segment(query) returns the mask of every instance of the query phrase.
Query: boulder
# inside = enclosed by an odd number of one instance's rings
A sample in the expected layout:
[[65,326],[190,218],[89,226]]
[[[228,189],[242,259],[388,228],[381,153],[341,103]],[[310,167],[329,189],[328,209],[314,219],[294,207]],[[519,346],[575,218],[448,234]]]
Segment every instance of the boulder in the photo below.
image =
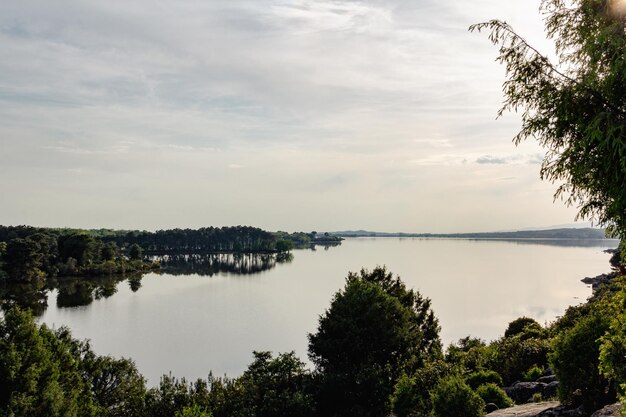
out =
[[615,404],[608,405],[601,409],[593,413],[591,417],[618,417],[622,414],[620,414],[621,407],[619,403],[615,403]]
[[499,408],[496,404],[492,403],[487,403],[485,407],[485,412],[488,413],[495,412],[493,411],[499,410]]
[[544,390],[542,394],[542,397],[546,399],[552,398],[556,398],[558,394],[558,390],[559,382],[557,381],[553,381],[549,383],[548,383]]
[[506,394],[518,404],[526,403],[531,400],[534,394],[539,393],[543,396],[543,392],[545,388],[548,384],[540,382],[519,382],[509,387],[504,388]]
[[557,381],[557,379],[556,375],[545,375],[547,376],[543,376],[537,379],[536,382],[542,382],[548,384],[552,382]]

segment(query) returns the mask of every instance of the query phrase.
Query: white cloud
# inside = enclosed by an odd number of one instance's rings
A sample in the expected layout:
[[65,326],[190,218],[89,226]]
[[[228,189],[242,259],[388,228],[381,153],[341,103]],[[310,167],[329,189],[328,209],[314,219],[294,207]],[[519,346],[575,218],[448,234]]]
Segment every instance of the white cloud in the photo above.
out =
[[[13,196],[5,201],[0,223],[157,228],[166,226],[246,223],[274,229],[324,229],[360,227],[382,230],[427,229],[434,214],[440,228],[459,228],[463,219],[471,230],[507,228],[507,217],[528,223],[566,223],[573,211],[551,205],[551,185],[539,184],[536,164],[542,157],[535,145],[515,149],[509,141],[518,127],[517,116],[494,121],[501,99],[502,68],[493,62],[496,52],[484,36],[466,32],[469,24],[495,17],[504,18],[542,47],[537,1],[512,3],[493,0],[478,0],[469,7],[459,0],[380,1],[300,0],[150,2],[26,0],[0,3],[0,146],[0,193]],[[502,218],[479,214],[480,205],[502,206]],[[34,197],[46,200],[46,214],[33,208]],[[525,214],[519,212],[520,201],[537,206]],[[184,205],[189,213],[181,220],[174,204]],[[278,201],[286,213],[275,212]]]

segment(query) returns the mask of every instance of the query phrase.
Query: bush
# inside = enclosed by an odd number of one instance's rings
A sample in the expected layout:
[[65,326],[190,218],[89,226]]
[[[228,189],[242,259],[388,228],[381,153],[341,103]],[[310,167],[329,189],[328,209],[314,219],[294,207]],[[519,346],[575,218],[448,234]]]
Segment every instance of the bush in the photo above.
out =
[[435,389],[432,395],[433,409],[435,417],[480,417],[484,415],[483,411],[485,404],[481,397],[477,394],[459,377],[452,376],[442,380]]
[[541,328],[540,324],[535,320],[531,318],[527,317],[521,317],[516,319],[509,323],[504,335],[505,338],[511,337],[524,333],[527,327],[529,327],[534,329],[538,328],[536,327]]
[[534,366],[539,366],[543,367],[547,366],[548,360],[548,353],[550,350],[550,342],[546,339],[531,338],[523,339],[521,333],[515,336],[501,339],[492,345],[495,350],[495,356],[492,365],[493,369],[501,375],[505,384],[508,385],[515,381],[522,379],[525,372]]
[[507,395],[502,388],[497,385],[493,383],[489,383],[478,386],[476,392],[482,399],[486,403],[493,403],[497,405],[499,409],[511,407],[513,405],[513,401]]
[[523,379],[524,381],[528,381],[530,382],[535,381],[543,375],[544,369],[535,365],[534,365],[523,374]]
[[448,348],[446,355],[446,361],[451,364],[456,365],[469,371],[477,371],[486,369],[493,360],[495,351],[491,346],[487,346],[485,342],[477,338],[472,338],[468,336],[459,340],[456,344],[451,344]]
[[614,312],[610,327],[610,332],[604,335],[601,341],[600,358],[600,364],[603,375],[611,381],[618,388],[621,399],[624,401],[626,392],[626,289],[622,289],[614,299],[612,307]]
[[428,362],[423,368],[416,371],[414,375],[410,377],[404,374],[399,379],[390,398],[391,410],[394,416],[399,417],[419,417],[427,415],[431,412],[432,408],[431,394],[430,390],[437,385],[441,379],[450,373],[450,365],[442,361]]
[[[614,401],[616,394],[609,382],[599,371],[599,361],[600,339],[609,328],[610,322],[604,303],[600,301],[590,304],[587,309],[587,314],[578,318],[572,327],[564,331],[555,339],[554,350],[550,356],[551,365],[560,383],[558,392],[561,402],[572,406],[583,405],[586,410],[590,411],[598,409],[607,404]],[[579,310],[572,310],[577,314]]]
[[499,387],[503,387],[503,381],[500,375],[496,372],[492,370],[488,370],[486,371],[481,371],[475,372],[466,377],[466,382],[472,389],[476,389],[482,385],[491,383]]

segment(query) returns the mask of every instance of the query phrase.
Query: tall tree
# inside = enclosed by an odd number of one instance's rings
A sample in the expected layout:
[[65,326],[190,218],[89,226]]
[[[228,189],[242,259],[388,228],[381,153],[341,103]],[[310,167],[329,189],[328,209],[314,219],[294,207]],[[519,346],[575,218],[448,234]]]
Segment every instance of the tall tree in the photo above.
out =
[[554,63],[530,45],[505,22],[495,20],[470,26],[470,30],[490,30],[490,40],[499,46],[499,61],[505,65],[507,74],[503,89],[506,99],[499,114],[508,111],[521,111],[522,127],[514,139],[515,143],[534,137],[547,149],[541,169],[541,178],[560,183],[554,197],[565,197],[567,202],[578,207],[578,217],[592,219],[606,226],[617,236],[626,238],[626,61],[624,53],[626,49],[626,9],[621,1],[599,0],[542,0],[541,11],[545,17],[547,36],[555,42],[557,57]]
[[358,274],[349,274],[344,289],[336,293],[329,309],[320,318],[317,333],[309,335],[309,355],[320,375],[320,392],[318,402],[321,414],[331,416],[350,416],[354,415],[380,417],[389,414],[389,398],[397,381],[403,372],[410,372],[421,367],[427,359],[441,356],[441,346],[438,335],[439,326],[430,308],[430,301],[421,297],[419,293],[407,289],[401,281],[383,268],[379,267],[371,272],[363,270]]

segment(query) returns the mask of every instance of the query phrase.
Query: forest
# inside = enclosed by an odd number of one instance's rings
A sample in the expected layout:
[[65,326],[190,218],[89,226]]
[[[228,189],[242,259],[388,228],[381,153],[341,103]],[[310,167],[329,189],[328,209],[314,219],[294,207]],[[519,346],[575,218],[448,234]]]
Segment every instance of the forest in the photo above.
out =
[[49,228],[38,228],[30,226],[0,226],[0,281],[28,283],[63,276],[83,277],[133,273],[160,269],[162,257],[168,255],[167,262],[171,263],[173,259],[193,261],[199,254],[268,253],[282,254],[279,260],[289,259],[285,254],[294,248],[307,248],[317,244],[336,245],[341,243],[342,238],[326,235],[318,236],[316,232],[306,233],[269,232],[258,228],[246,226],[159,230],[155,232],[102,229],[92,230]]

